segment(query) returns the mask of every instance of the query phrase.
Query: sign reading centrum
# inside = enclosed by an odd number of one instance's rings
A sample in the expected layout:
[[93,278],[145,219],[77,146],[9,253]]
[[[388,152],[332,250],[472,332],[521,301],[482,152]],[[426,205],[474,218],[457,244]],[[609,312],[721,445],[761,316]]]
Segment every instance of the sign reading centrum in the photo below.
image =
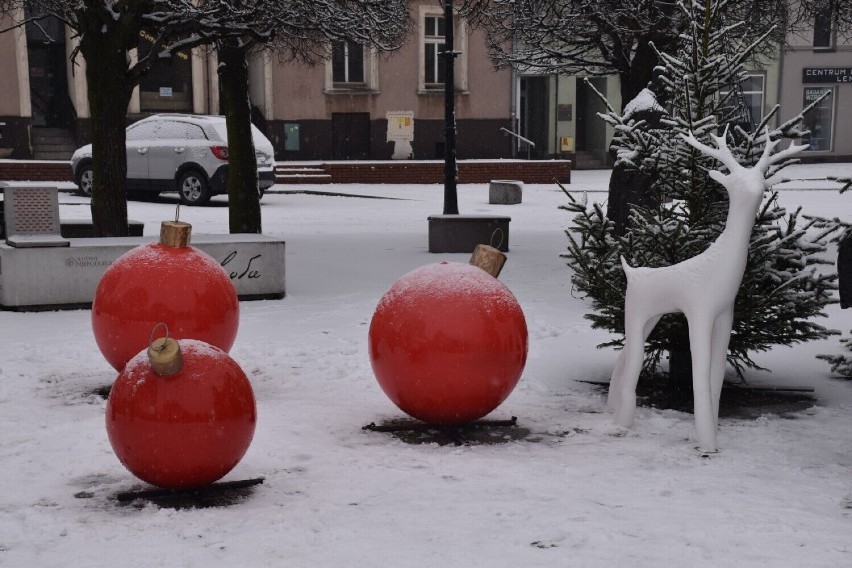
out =
[[803,68],[802,83],[852,83],[852,67],[840,68]]

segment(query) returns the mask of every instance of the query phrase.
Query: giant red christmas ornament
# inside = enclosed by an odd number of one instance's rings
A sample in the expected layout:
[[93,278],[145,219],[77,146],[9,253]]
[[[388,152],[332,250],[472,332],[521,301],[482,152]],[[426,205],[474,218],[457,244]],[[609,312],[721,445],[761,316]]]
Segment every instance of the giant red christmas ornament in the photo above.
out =
[[106,423],[109,440],[118,458],[134,475],[151,484],[172,489],[194,489],[213,483],[234,468],[246,452],[253,436],[256,422],[255,402],[250,383],[241,369],[225,352],[211,345],[195,340],[158,339],[147,349],[129,361],[114,383],[107,402]]
[[157,322],[166,322],[173,337],[197,339],[228,351],[234,343],[239,325],[239,304],[235,288],[228,275],[215,259],[188,244],[190,224],[166,221],[162,225],[160,241],[135,248],[121,256],[106,270],[97,287],[92,308],[92,325],[97,344],[105,358],[119,372],[131,358],[147,346],[150,331]]
[[518,382],[527,358],[527,329],[523,313],[513,294],[496,278],[478,267],[459,263],[442,262],[421,267],[403,276],[394,283],[378,304],[369,329],[369,350],[373,370],[382,389],[399,408],[413,417],[429,423],[442,424],[460,424],[483,417],[505,400]]

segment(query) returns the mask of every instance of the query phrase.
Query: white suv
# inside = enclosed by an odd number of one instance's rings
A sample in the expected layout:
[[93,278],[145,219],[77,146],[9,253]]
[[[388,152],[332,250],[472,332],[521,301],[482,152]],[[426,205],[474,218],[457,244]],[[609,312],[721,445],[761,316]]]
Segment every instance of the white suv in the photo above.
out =
[[[127,183],[128,194],[155,196],[161,192],[178,191],[182,203],[190,205],[202,205],[207,203],[213,195],[226,193],[228,162],[227,131],[224,117],[180,114],[159,114],[142,119],[128,127],[126,131]],[[260,195],[274,183],[274,152],[272,143],[252,124],[252,132],[257,160]],[[73,178],[83,195],[92,195],[92,148],[90,144],[76,150],[71,159]]]

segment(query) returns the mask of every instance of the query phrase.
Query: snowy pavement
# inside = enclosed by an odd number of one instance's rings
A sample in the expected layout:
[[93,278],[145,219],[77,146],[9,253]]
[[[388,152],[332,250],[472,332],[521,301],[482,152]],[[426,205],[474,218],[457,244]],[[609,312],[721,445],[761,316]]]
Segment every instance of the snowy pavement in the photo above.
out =
[[[368,326],[378,300],[397,278],[418,266],[445,260],[467,262],[468,255],[427,253],[427,216],[441,212],[442,187],[434,186],[277,186],[262,202],[264,232],[287,240],[287,297],[279,301],[242,302],[239,334],[231,354],[251,378],[258,406],[257,432],[245,458],[224,480],[266,478],[248,498],[228,507],[176,510],[152,505],[119,505],[114,495],[141,486],[112,453],[104,425],[104,400],[92,392],[114,381],[115,373],[100,354],[92,336],[89,310],[35,313],[0,312],[0,464],[0,566],[19,567],[417,567],[767,567],[845,568],[852,565],[852,382],[832,378],[817,353],[840,353],[839,338],[758,354],[754,358],[773,373],[748,373],[752,383],[814,387],[817,405],[802,412],[720,421],[720,453],[705,458],[697,451],[692,415],[640,407],[633,430],[618,428],[606,412],[603,394],[584,381],[607,380],[617,353],[594,348],[609,336],[589,328],[587,303],[571,294],[570,273],[562,258],[569,215],[557,207],[566,201],[558,187],[527,184],[520,206],[488,205],[487,185],[460,185],[460,211],[511,215],[510,257],[500,277],[525,310],[530,338],[529,361],[517,389],[490,418],[516,417],[529,436],[502,444],[470,446],[409,445],[386,434],[361,430],[365,424],[401,417],[373,378],[367,351]],[[783,206],[852,221],[852,197],[814,178],[852,174],[850,164],[799,166],[784,173],[799,180],[781,185]],[[213,207],[180,209],[196,233],[227,233],[227,209],[221,196]],[[155,203],[129,202],[129,217],[145,221],[145,234],[158,235],[160,221],[174,217],[174,197]],[[608,171],[574,171],[571,191],[590,191],[590,200],[604,200]],[[62,193],[60,211],[62,218],[88,218],[88,199]],[[835,305],[822,323],[849,333],[852,316]],[[395,199],[374,199],[287,192],[314,190]]]

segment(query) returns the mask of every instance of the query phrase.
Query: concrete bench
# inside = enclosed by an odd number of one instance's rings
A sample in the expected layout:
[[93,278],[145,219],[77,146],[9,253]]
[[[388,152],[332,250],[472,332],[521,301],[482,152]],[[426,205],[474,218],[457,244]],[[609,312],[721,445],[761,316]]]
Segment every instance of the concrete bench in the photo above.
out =
[[[60,220],[60,230],[62,237],[69,238],[94,238],[93,224],[91,220],[80,219],[78,220]],[[136,220],[128,220],[128,236],[142,237],[144,229],[144,223]]]
[[5,186],[3,190],[4,199],[3,206],[4,232],[9,246],[18,248],[69,247],[69,241],[61,236],[58,203],[58,188],[50,186],[38,187],[13,187]]
[[[135,247],[157,240],[154,236],[142,237],[96,238],[68,239],[69,243],[67,247],[35,248],[22,248],[0,243],[0,309],[26,311],[87,308],[91,306],[98,283],[105,270],[120,256]],[[285,294],[284,262],[285,242],[281,239],[264,235],[244,234],[202,235],[192,235],[191,245],[205,252],[218,261],[229,274],[241,300],[270,299],[282,298]]]
[[522,199],[523,182],[511,180],[494,180],[489,183],[489,204],[503,204],[508,205],[521,203]]

